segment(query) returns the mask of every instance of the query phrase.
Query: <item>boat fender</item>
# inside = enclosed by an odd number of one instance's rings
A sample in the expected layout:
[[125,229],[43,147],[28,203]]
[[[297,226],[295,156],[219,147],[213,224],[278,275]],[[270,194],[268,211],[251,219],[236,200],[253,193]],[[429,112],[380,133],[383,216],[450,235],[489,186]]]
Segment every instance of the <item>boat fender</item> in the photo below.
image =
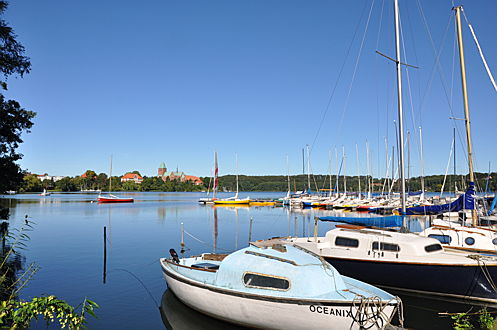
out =
[[169,252],[172,258],[172,259],[175,263],[179,263],[179,261],[180,261],[176,251],[174,249],[170,249]]

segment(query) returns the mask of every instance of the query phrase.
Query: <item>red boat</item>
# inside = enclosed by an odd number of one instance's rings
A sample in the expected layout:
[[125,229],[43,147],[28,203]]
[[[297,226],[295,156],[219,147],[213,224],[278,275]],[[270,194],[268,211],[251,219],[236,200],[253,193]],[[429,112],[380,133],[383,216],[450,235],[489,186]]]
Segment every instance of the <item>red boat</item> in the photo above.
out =
[[98,196],[97,200],[98,200],[99,203],[130,203],[134,202],[134,199],[132,198],[123,198],[115,196],[115,195],[110,194],[107,196]]

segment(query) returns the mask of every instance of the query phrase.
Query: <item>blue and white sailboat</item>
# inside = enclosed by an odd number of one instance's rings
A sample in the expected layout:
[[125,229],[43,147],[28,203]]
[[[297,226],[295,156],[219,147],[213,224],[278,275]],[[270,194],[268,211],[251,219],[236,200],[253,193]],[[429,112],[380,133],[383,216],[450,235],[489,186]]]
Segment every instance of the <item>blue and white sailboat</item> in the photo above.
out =
[[160,262],[164,276],[168,286],[182,302],[194,309],[219,319],[249,327],[271,329],[382,329],[390,322],[401,300],[376,287],[342,275],[331,265],[316,255],[298,247],[276,244],[272,245],[257,242],[250,246],[227,255],[211,254],[179,259],[173,249],[171,259],[161,258]]

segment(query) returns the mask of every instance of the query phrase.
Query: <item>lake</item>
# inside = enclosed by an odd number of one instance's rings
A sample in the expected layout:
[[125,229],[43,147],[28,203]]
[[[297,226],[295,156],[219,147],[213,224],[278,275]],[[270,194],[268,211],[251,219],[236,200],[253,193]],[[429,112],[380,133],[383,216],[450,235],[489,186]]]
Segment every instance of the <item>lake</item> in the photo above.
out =
[[[198,197],[206,197],[204,193],[147,193],[115,193],[121,196],[133,196],[136,203],[118,204],[96,204],[97,194],[57,193],[44,197],[34,194],[6,196],[0,200],[2,206],[11,208],[11,228],[19,228],[23,223],[26,215],[36,223],[26,250],[21,252],[26,258],[25,265],[35,262],[40,268],[28,285],[21,293],[21,298],[52,294],[66,300],[73,305],[78,305],[87,297],[101,305],[96,312],[98,319],[89,318],[89,327],[93,329],[162,329],[166,327],[177,329],[233,329],[237,327],[200,314],[183,305],[167,289],[158,261],[160,257],[168,257],[170,247],[180,251],[182,223],[185,231],[185,257],[206,252],[228,252],[248,246],[248,241],[288,235],[313,236],[314,216],[333,215],[342,211],[333,211],[309,209],[289,209],[280,207],[217,207],[197,204]],[[421,297],[400,295],[404,303],[405,326],[417,329],[451,329],[451,318],[438,316],[437,312],[464,312],[470,309],[470,305]],[[252,192],[239,197],[266,198],[282,197],[285,193]],[[320,235],[334,227],[334,223],[320,222],[318,230]],[[104,284],[104,226],[107,234],[107,264]],[[418,221],[413,221],[407,225],[413,231],[421,231],[425,223]],[[45,328],[44,321],[39,321],[36,327]],[[220,194],[221,198],[232,194]]]

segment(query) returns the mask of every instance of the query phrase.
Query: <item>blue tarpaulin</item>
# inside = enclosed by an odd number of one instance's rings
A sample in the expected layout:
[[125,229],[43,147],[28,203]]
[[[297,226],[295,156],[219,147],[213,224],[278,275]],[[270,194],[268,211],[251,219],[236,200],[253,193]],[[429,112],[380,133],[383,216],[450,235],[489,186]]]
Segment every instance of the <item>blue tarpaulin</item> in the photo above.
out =
[[[475,205],[474,199],[475,189],[475,184],[471,181],[465,193],[458,197],[454,202],[446,204],[438,205],[421,206],[417,207],[406,208],[406,215],[436,215],[441,214],[447,212],[457,212],[461,210],[468,209],[474,209]],[[396,209],[400,212],[401,212],[401,209]]]
[[320,220],[327,221],[341,222],[351,224],[368,226],[383,227],[401,227],[403,223],[403,217],[395,215],[394,216],[376,217],[349,217],[331,216],[319,217]]

